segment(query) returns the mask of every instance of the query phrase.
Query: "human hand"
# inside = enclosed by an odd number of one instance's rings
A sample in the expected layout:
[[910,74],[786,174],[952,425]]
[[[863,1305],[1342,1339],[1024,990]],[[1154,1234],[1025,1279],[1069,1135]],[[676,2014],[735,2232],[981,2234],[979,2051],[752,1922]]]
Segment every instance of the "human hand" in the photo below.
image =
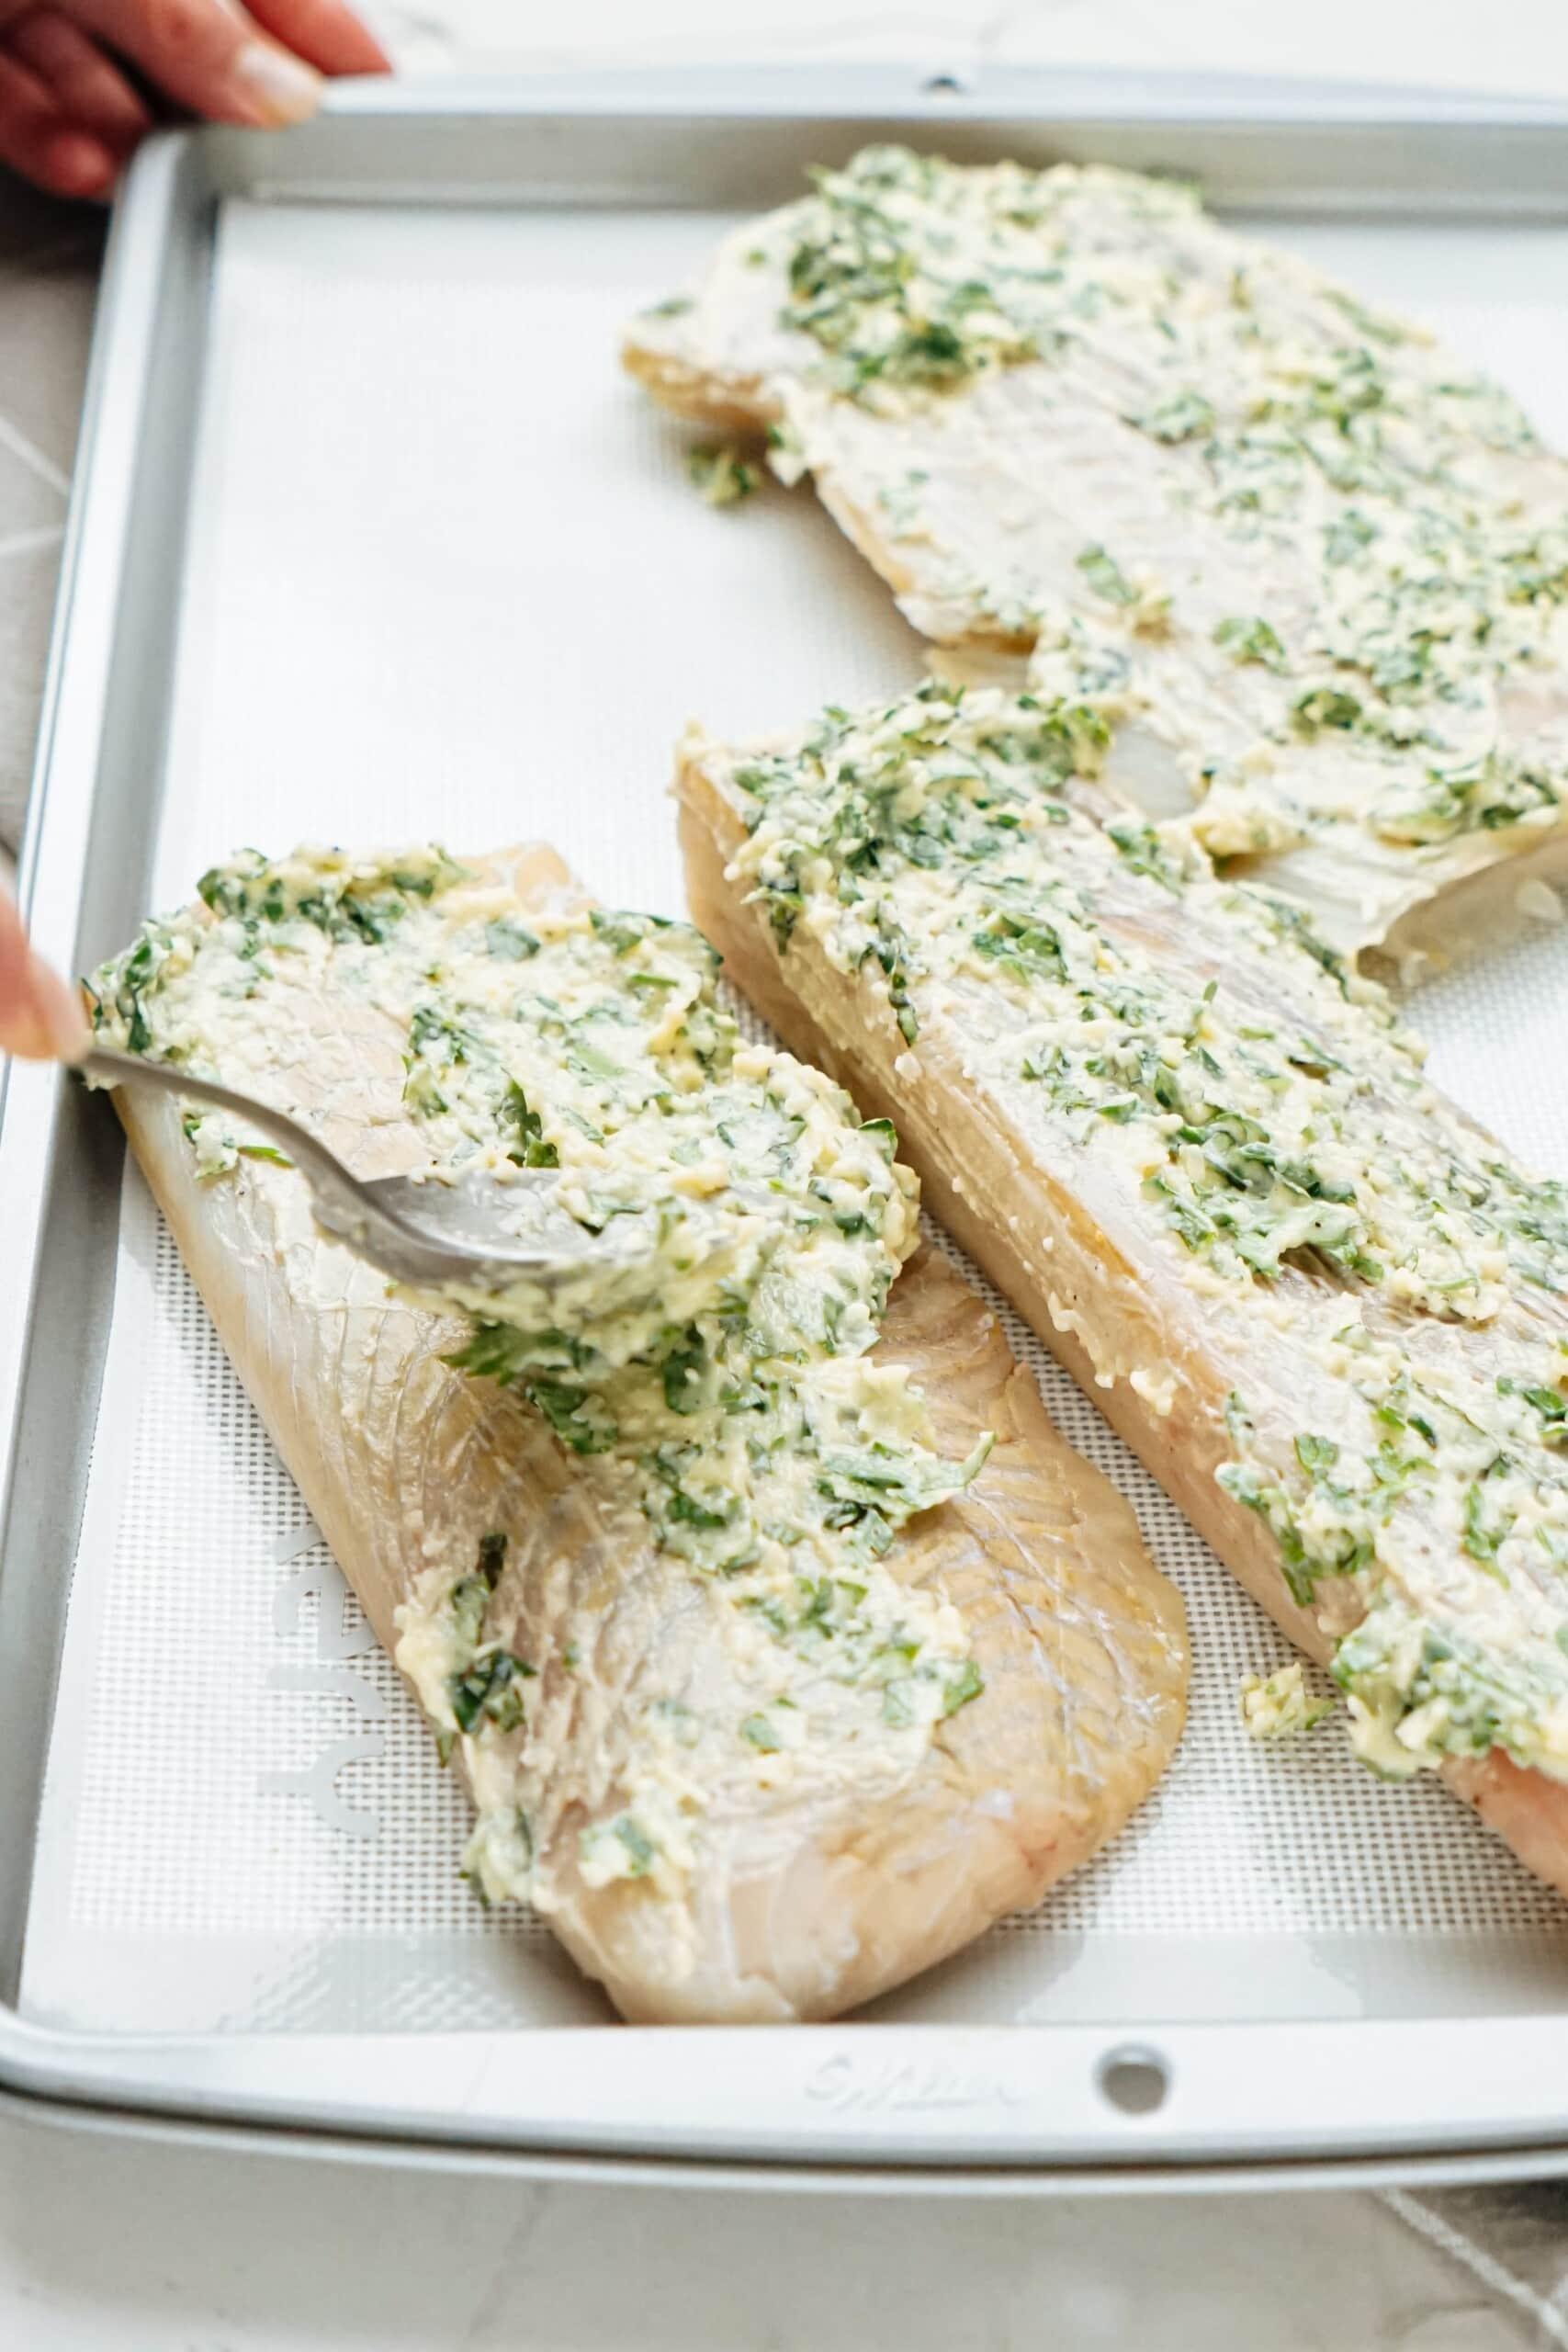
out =
[[13,1054],[24,1058],[73,1060],[87,1047],[90,1035],[85,1011],[78,996],[30,950],[15,902],[0,881],[0,1055]]
[[249,127],[276,127],[304,119],[320,103],[321,77],[389,71],[389,60],[344,0],[0,0],[0,160],[54,193],[79,198],[104,195],[154,119],[144,88],[199,116]]

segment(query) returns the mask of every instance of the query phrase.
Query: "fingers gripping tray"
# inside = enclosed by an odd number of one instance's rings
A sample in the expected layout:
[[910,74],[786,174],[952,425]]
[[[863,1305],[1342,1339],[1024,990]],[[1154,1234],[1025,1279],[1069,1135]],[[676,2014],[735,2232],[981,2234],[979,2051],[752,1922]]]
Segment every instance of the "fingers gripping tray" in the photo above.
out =
[[[12,1069],[0,1132],[0,1415],[8,1457],[0,1605],[0,2086],[53,2107],[378,2140],[528,2161],[637,2160],[1038,2182],[1302,2176],[1303,2166],[1548,2164],[1568,2148],[1568,1914],[1435,1784],[1382,1787],[1348,1754],[1338,1725],[1266,1749],[1242,1729],[1237,1686],[1286,1662],[1286,1647],[1017,1319],[995,1304],[1063,1433],[1121,1486],[1189,1610],[1195,1663],[1189,1728],[1172,1770],[1124,1834],[1043,1903],[850,2024],[796,2029],[627,2030],[523,1910],[482,1908],[457,1872],[466,1807],[272,1451],[103,1107],[35,1069]],[[1568,147],[1546,109],[1473,111],[1389,94],[1010,80],[980,94],[773,76],[344,97],[316,125],[273,142],[215,132],[164,138],[138,163],[112,238],[23,886],[40,945],[80,971],[235,845],[439,838],[454,847],[547,835],[604,901],[682,911],[667,775],[685,721],[741,741],[914,681],[921,649],[809,494],[768,484],[736,512],[693,494],[684,434],[649,411],[615,361],[624,320],[697,266],[718,231],[875,136],[960,153],[1100,159],[1201,176],[1214,205],[1425,320],[1501,374],[1558,445],[1568,441],[1560,288],[1568,254]],[[1413,999],[1440,1081],[1542,1169],[1568,1175],[1568,1085],[1559,1068],[1568,935],[1539,895]]]

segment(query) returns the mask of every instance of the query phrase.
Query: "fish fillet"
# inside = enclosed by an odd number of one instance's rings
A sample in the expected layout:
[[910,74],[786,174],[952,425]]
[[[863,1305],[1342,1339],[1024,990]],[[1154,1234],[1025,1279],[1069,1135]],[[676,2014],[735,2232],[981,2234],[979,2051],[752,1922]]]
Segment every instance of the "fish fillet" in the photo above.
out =
[[1385,995],[1315,941],[1289,904],[1219,880],[1193,852],[1179,865],[1149,827],[1095,820],[1094,740],[1077,707],[931,687],[886,709],[826,715],[806,737],[737,752],[693,737],[677,769],[692,913],[776,1031],[840,1078],[866,1107],[891,1107],[934,1211],[1006,1293],[1254,1597],[1346,1692],[1356,1746],[1380,1773],[1438,1770],[1544,1880],[1568,1890],[1568,1186],[1534,1177],[1427,1083]]
[[773,466],[790,481],[804,473],[920,632],[945,647],[1030,652],[1038,690],[1089,702],[1114,725],[1103,786],[1307,907],[1322,934],[1344,951],[1427,939],[1422,902],[1500,862],[1546,854],[1568,824],[1568,475],[1506,395],[1401,319],[1371,310],[1303,262],[1233,234],[1206,216],[1188,188],[1098,168],[957,167],[896,149],[874,149],[818,180],[817,193],[728,236],[697,288],[639,319],[625,342],[625,364],[666,407],[727,431],[772,431]]
[[[484,1612],[479,1663],[516,1662],[505,1712],[451,1742],[486,1824],[521,1824],[532,1900],[576,1961],[630,2020],[778,2020],[828,2017],[864,2001],[957,1950],[1082,1861],[1125,1822],[1169,1759],[1184,1713],[1187,1649],[1179,1600],[1147,1559],[1128,1505],[1059,1438],[984,1306],[939,1255],[922,1248],[895,1284],[871,1363],[907,1366],[929,1400],[931,1444],[944,1457],[965,1457],[992,1431],[991,1453],[964,1492],[916,1516],[891,1542],[885,1566],[909,1606],[962,1626],[978,1696],[886,1751],[855,1722],[819,1747],[778,1757],[705,1726],[754,1722],[780,1688],[772,1639],[739,1640],[726,1582],[650,1539],[649,1521],[510,1388],[452,1367],[471,1323],[389,1295],[382,1278],[312,1227],[300,1178],[152,1096],[116,1098],[131,1142],[225,1347],[381,1642],[410,1667],[431,1629],[430,1595],[472,1588]],[[287,956],[265,920],[252,929],[254,1003],[229,1004],[222,1074],[302,1116],[363,1176],[408,1171],[426,1150],[409,1091],[430,1078],[406,1027],[377,998],[373,957],[359,945]],[[536,848],[470,862],[450,898],[479,911],[506,957],[551,925],[582,928],[586,900],[553,854]],[[669,1779],[687,1853],[682,1868],[610,1875],[593,1862],[651,1775]],[[104,978],[106,1023],[156,1024],[156,1002],[138,992],[163,944],[127,984],[125,958]],[[208,880],[210,905],[184,921],[175,958],[195,953],[233,903]],[[475,1558],[491,1560],[489,1594],[470,1576]]]

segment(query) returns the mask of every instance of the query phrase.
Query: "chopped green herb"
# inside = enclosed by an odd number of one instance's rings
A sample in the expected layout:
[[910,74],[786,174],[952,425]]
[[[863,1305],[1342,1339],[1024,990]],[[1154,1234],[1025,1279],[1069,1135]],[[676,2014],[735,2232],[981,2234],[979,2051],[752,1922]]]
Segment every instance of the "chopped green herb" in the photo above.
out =
[[1220,621],[1213,632],[1214,643],[1232,653],[1234,659],[1241,663],[1254,663],[1276,670],[1285,667],[1284,648],[1277,633],[1266,620],[1256,616],[1250,618],[1231,618]]
[[1076,559],[1077,567],[1095,594],[1118,606],[1129,606],[1136,601],[1136,593],[1105,548],[1098,544],[1084,548]]
[[484,927],[488,953],[502,960],[520,961],[531,958],[540,952],[540,942],[537,936],[513,917],[502,917],[491,921]]

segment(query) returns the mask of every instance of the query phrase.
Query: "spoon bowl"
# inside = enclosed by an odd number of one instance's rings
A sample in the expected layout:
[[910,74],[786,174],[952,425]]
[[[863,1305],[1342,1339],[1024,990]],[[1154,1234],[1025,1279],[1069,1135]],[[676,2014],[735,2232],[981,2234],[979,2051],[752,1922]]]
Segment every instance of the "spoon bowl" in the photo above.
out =
[[[555,1169],[519,1170],[504,1175],[481,1170],[454,1182],[400,1176],[361,1181],[302,1124],[250,1096],[183,1069],[96,1047],[74,1065],[96,1086],[140,1085],[227,1113],[266,1136],[301,1173],[310,1188],[316,1225],[400,1283],[416,1288],[501,1293],[522,1279],[547,1287],[598,1272],[616,1272],[654,1258],[658,1237],[644,1216],[613,1217],[596,1233],[555,1202],[561,1178]],[[724,1220],[697,1213],[693,1245],[700,1251],[709,1226],[715,1252],[725,1239]]]

